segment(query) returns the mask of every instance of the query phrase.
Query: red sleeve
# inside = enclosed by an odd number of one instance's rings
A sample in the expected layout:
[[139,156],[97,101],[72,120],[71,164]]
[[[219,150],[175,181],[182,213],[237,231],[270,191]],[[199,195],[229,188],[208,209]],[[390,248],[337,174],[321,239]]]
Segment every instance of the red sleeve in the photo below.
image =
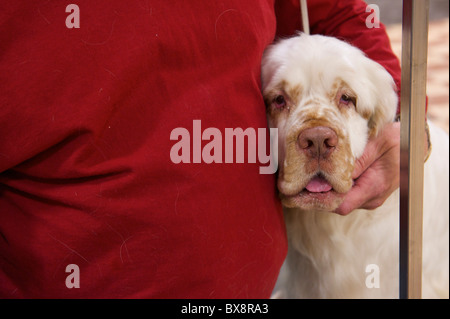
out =
[[[348,0],[344,1],[324,0],[308,0],[308,7],[310,30],[312,34],[320,34],[337,37],[354,45],[366,53],[368,57],[382,65],[391,75],[394,79],[400,99],[401,77],[401,72],[399,60],[392,51],[389,39],[384,25],[380,23],[380,28],[368,28],[366,25],[366,19],[372,12],[366,12],[367,3],[361,0]],[[289,36],[293,34],[298,30],[302,30],[302,24],[299,4],[299,0],[291,0],[287,1],[277,1],[275,5],[277,17],[277,36]]]

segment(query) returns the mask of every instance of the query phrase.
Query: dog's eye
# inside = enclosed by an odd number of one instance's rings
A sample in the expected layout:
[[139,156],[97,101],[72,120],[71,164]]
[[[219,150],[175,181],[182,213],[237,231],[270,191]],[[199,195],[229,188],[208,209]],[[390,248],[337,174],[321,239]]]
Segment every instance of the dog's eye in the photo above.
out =
[[286,101],[283,95],[280,95],[276,96],[273,102],[275,107],[279,109],[281,109],[285,107],[286,105]]
[[356,105],[356,100],[355,98],[350,96],[346,94],[342,94],[340,98],[339,104],[340,103],[345,105],[349,105],[351,102],[354,105]]

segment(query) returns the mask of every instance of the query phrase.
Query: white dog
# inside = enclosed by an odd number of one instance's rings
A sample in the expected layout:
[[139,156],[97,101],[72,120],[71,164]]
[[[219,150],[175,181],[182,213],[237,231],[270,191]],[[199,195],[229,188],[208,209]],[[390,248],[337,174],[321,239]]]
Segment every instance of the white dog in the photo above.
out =
[[[397,190],[376,210],[357,210],[344,217],[333,213],[353,184],[351,176],[355,161],[363,152],[368,139],[378,134],[385,124],[394,121],[398,100],[393,79],[383,67],[366,57],[359,49],[332,37],[300,35],[292,38],[281,40],[268,48],[263,56],[262,77],[264,98],[266,103],[269,126],[278,128],[279,166],[277,186],[285,210],[289,247],[288,254],[275,290],[276,297],[293,298],[399,298],[399,195]],[[429,123],[433,151],[425,165],[423,239],[423,298],[448,297],[449,281],[449,196],[449,139],[446,133]]]

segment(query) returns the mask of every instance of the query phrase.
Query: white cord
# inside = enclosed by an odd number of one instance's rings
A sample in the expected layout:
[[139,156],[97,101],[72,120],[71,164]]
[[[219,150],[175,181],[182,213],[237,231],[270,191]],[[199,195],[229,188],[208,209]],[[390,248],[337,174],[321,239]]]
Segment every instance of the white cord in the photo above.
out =
[[300,0],[301,14],[302,20],[303,32],[309,35],[310,33],[309,26],[309,22],[307,4],[307,0]]

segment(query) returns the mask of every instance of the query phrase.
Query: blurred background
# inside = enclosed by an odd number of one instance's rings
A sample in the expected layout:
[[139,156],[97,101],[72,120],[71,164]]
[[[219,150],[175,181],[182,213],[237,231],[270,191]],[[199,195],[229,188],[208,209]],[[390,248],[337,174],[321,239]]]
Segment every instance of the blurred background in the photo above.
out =
[[[427,87],[427,93],[429,101],[428,110],[428,117],[449,133],[449,0],[430,0],[428,46]],[[402,0],[366,0],[366,3],[379,5],[380,13],[380,20],[386,27],[390,38],[393,51],[401,58],[402,18]]]

